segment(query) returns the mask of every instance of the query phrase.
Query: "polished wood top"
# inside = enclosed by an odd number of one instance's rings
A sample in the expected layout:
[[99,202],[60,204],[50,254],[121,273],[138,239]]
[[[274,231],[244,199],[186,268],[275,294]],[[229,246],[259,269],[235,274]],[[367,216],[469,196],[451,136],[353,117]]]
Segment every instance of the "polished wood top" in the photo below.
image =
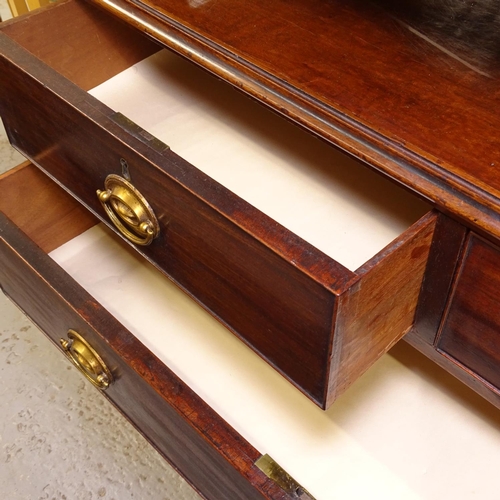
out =
[[446,212],[454,214],[470,225],[500,237],[500,149],[498,105],[500,97],[499,73],[493,64],[476,63],[470,54],[455,53],[441,43],[422,33],[379,5],[352,0],[298,0],[292,1],[246,0],[92,0],[140,28],[155,38],[303,126],[431,200]]

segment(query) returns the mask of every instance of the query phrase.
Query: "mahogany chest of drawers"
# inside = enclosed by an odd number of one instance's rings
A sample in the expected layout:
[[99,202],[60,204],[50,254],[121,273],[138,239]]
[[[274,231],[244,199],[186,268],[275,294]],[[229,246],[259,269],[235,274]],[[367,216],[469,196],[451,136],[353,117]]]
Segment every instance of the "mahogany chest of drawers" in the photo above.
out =
[[[303,2],[295,8],[279,4],[280,16],[265,2],[241,5],[237,2],[167,2],[159,4],[97,1],[114,16],[86,3],[68,0],[1,26],[0,110],[12,144],[41,169],[26,165],[3,176],[0,285],[56,343],[69,330],[80,332],[84,340],[71,336],[62,346],[95,384],[105,387],[110,398],[155,445],[208,498],[308,498],[298,485],[272,481],[257,465],[260,454],[46,254],[103,220],[161,271],[321,408],[326,408],[405,334],[405,339],[498,406],[498,362],[500,354],[494,292],[498,271],[499,204],[496,195],[496,163],[500,161],[494,104],[498,99],[495,76],[479,73],[433,49],[422,52],[405,33],[394,29],[393,19],[381,10],[348,3]],[[194,96],[200,87],[210,93],[208,117],[197,130],[188,128],[190,107],[201,113],[204,101],[197,97],[180,110],[185,95],[161,105],[154,131],[165,128],[165,137],[149,132],[154,106],[141,97],[133,122],[126,102],[117,109],[93,96],[105,95],[102,85],[133,65],[132,74],[142,74],[141,60],[152,60],[151,73],[161,67],[169,75],[154,81],[156,86],[174,93],[176,85]],[[343,243],[344,234],[334,228],[343,211],[307,213],[300,227],[300,215],[334,178],[356,210],[361,198],[349,192],[354,185],[368,197],[367,212],[384,199],[391,207],[382,209],[394,234],[370,249],[362,236],[342,260],[330,249]],[[283,175],[297,183],[266,191],[267,175],[286,153],[285,162],[298,167]],[[308,131],[303,132],[192,67],[193,62]],[[205,151],[197,134],[210,134],[215,115],[214,135],[224,137],[224,127],[242,132]],[[177,135],[192,139],[200,164],[174,144]],[[112,369],[104,372],[88,361],[87,340]],[[233,110],[256,116],[253,122],[268,124],[263,132],[254,132]],[[127,100],[128,79],[124,87],[112,87],[110,99]],[[159,54],[159,42],[190,61]],[[275,206],[274,194],[287,200],[282,218]],[[230,183],[255,167],[254,180]],[[229,157],[220,181],[211,165],[222,165]],[[309,198],[301,191],[317,175]],[[391,183],[366,169],[365,164],[383,173]],[[227,109],[224,115],[209,111],[214,104]],[[224,148],[241,144],[231,156]],[[172,124],[161,124],[171,114]]]

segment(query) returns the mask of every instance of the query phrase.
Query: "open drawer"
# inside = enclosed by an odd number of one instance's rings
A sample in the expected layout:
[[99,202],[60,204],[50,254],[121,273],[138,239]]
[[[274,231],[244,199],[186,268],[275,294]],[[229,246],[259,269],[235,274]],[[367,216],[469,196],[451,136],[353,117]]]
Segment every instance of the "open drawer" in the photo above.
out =
[[[447,497],[487,498],[498,482],[495,455],[500,444],[497,410],[473,395],[409,347],[401,344],[391,356],[385,356],[328,410],[323,412],[168,280],[102,227],[93,225],[98,221],[35,167],[25,166],[0,177],[0,207],[10,218],[0,217],[0,286],[60,348],[70,329],[77,332],[94,348],[111,373],[104,393],[205,498],[212,500],[257,499],[308,499],[311,495],[318,500],[373,498],[379,499],[427,499]],[[272,456],[296,481],[269,478],[262,454]],[[27,205],[18,192],[29,188],[32,202]]]
[[[187,292],[322,408],[326,407],[412,327],[437,216],[413,196],[226,87],[172,54],[157,54],[128,73],[132,80],[119,74],[117,87],[109,79],[160,49],[141,34],[93,6],[70,0],[3,25],[0,37],[0,111],[12,144],[107,224],[109,212],[124,234],[136,240],[147,239],[148,247],[133,243],[136,250]],[[133,203],[117,196],[108,180],[115,178],[135,196]],[[151,208],[143,233],[135,226],[137,213],[129,211],[134,203],[141,205],[141,217]],[[115,198],[114,206],[96,195],[97,189]],[[227,149],[211,141],[224,136]],[[134,81],[143,79],[149,86],[136,88]],[[115,109],[87,93],[90,89]],[[190,128],[197,115],[206,117]]]

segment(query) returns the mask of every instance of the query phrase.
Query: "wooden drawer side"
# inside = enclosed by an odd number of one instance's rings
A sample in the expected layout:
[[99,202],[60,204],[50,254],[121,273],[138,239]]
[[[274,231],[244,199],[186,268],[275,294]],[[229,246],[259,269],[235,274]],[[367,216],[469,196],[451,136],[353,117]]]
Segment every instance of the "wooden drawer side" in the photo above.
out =
[[442,320],[457,268],[460,262],[464,244],[468,230],[465,226],[442,214],[438,214],[435,232],[430,252],[415,319],[415,324],[411,333],[412,337],[418,336],[420,340],[430,345],[434,345]]
[[332,361],[328,401],[331,402],[343,392],[412,327],[434,231],[437,216],[435,212],[431,212],[420,220],[413,228],[402,236],[396,244],[396,249],[389,252],[383,252],[359,271],[360,276],[339,299],[338,318],[334,339],[338,344],[334,348],[340,355]]
[[49,4],[46,8],[37,10],[22,18],[5,22],[0,26],[0,30],[48,65],[85,90],[92,88],[160,49],[159,46],[133,28],[109,16],[103,16],[101,11],[83,1],[67,0]]
[[2,212],[19,227],[23,227],[23,232],[44,251],[48,253],[96,224],[98,220],[86,209],[75,201],[70,195],[63,191],[42,172],[27,162],[9,171],[0,178],[0,212]]

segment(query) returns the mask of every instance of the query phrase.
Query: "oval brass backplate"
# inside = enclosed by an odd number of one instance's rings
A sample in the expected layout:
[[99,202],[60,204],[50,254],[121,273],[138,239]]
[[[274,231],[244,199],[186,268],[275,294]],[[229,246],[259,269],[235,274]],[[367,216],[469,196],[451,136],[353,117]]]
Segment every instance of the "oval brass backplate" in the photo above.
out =
[[139,245],[149,245],[160,232],[158,221],[152,209],[149,204],[139,191],[127,180],[115,174],[111,174],[105,179],[105,191],[97,190],[97,195],[109,218],[122,235],[132,242]]
[[67,335],[68,339],[60,339],[60,342],[67,356],[72,362],[85,376],[95,386],[102,390],[106,390],[113,381],[113,376],[102,359],[84,338],[75,331],[70,329]]

